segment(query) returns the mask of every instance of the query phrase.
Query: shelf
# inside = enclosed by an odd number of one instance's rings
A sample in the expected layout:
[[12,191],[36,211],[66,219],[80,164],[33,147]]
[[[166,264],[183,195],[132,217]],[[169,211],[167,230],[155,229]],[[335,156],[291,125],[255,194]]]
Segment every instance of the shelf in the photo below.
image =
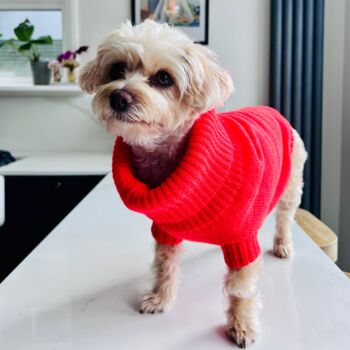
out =
[[10,84],[6,85],[0,85],[0,97],[4,96],[8,97],[29,96],[34,96],[38,97],[43,96],[75,96],[83,94],[83,93],[78,85],[70,85],[66,84],[56,85],[45,85],[17,84]]

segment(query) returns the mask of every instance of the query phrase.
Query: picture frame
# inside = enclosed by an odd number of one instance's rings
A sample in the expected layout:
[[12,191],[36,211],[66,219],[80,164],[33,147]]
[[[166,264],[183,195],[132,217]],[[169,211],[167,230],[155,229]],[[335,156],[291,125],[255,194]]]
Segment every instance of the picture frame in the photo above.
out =
[[167,23],[181,29],[185,33],[195,42],[205,45],[208,44],[209,8],[209,0],[131,0],[132,12],[132,20],[133,24],[138,24],[148,18],[153,19],[158,22]]

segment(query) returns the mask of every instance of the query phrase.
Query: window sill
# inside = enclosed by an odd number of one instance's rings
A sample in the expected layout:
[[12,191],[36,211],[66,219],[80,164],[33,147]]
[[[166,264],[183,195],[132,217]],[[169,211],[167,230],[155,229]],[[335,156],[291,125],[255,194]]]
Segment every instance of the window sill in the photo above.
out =
[[38,97],[45,96],[77,96],[83,93],[78,85],[70,85],[66,84],[54,85],[49,85],[15,84],[0,85],[0,97],[7,97],[30,96]]

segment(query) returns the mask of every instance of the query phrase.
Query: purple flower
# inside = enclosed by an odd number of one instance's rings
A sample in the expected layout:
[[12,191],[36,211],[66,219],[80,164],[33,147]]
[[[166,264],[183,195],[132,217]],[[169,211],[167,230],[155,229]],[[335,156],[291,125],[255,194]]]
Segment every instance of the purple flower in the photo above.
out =
[[79,55],[80,54],[87,51],[88,50],[88,46],[83,46],[79,47],[79,49],[75,51],[75,54]]
[[72,60],[73,60],[77,57],[76,56],[82,53],[87,51],[88,50],[88,46],[80,46],[78,50],[74,51],[75,52],[69,50],[61,54],[57,57],[57,61],[58,61],[61,63],[65,61]]
[[58,56],[57,59],[60,62],[62,62],[67,60],[74,59],[75,56],[73,52],[71,51],[67,51],[63,53]]

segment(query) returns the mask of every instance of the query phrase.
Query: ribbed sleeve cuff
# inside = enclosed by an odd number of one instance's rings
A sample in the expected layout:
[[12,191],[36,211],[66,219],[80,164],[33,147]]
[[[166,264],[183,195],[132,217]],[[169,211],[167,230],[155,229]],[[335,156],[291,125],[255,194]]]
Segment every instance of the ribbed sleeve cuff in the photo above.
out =
[[259,255],[261,251],[259,243],[255,234],[252,237],[244,241],[239,242],[225,245],[221,246],[224,256],[225,261],[228,267],[234,269],[239,269],[247,265],[255,260]]
[[151,229],[152,234],[155,240],[160,244],[168,245],[173,246],[178,244],[182,242],[183,239],[170,235],[159,228],[157,224],[153,223]]

